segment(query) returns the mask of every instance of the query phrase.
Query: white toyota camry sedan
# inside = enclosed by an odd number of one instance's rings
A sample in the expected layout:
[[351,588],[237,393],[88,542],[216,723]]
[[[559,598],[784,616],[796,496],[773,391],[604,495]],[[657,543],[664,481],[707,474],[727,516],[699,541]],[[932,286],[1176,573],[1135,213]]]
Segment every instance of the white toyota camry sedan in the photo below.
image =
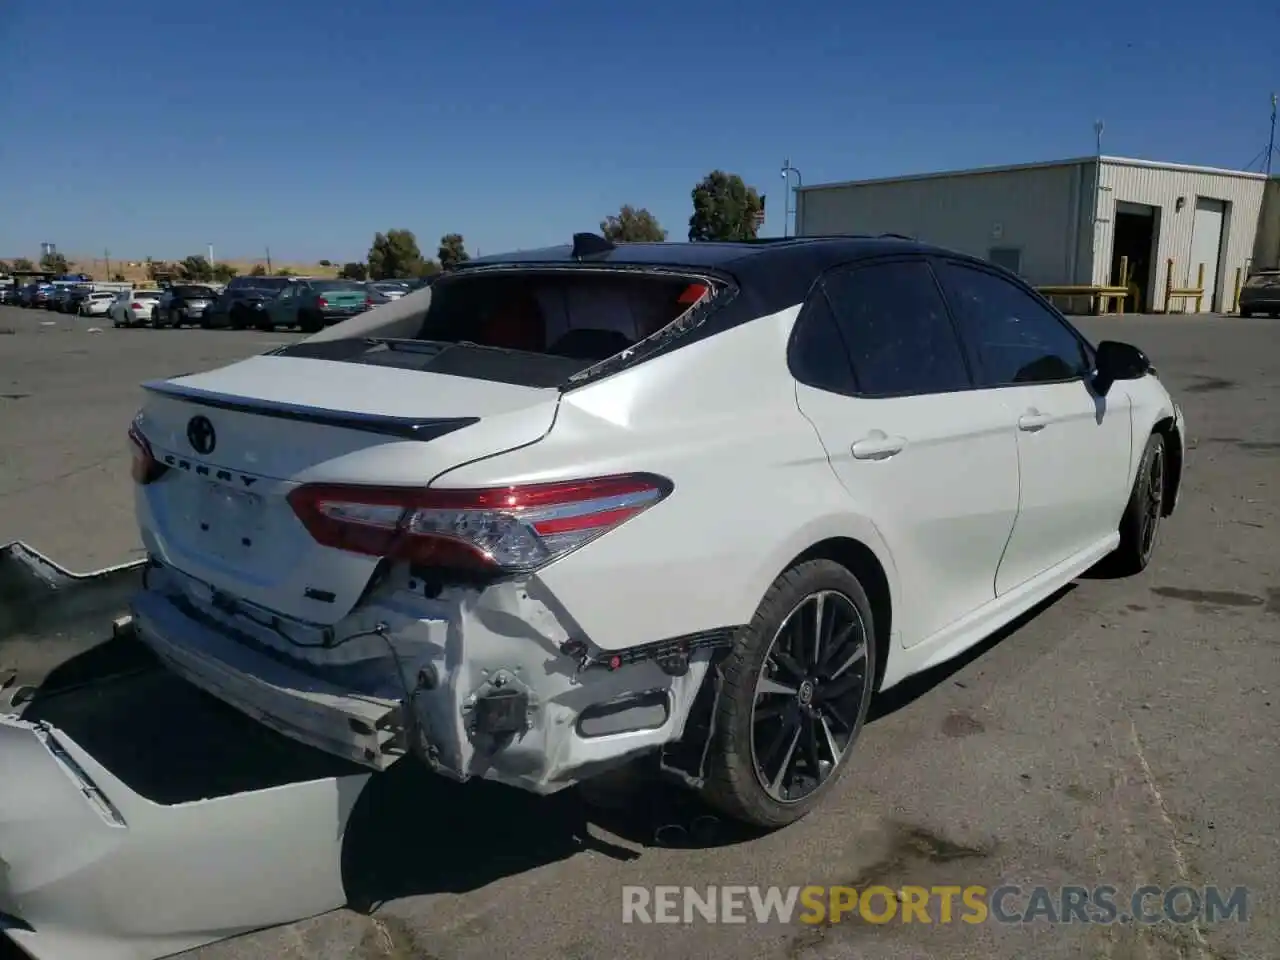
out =
[[841,237],[746,243],[617,244],[583,233],[570,245],[473,261],[422,289],[300,342],[209,372],[146,384],[146,401],[130,430],[138,521],[149,558],[146,583],[132,605],[138,636],[183,678],[286,735],[377,771],[406,758],[458,779],[481,777],[546,794],[647,755],[734,818],[778,828],[810,812],[843,772],[875,694],[959,654],[1101,561],[1129,574],[1144,570],[1179,496],[1184,446],[1183,416],[1142,351],[1122,342],[1091,343],[1023,281],[987,263],[896,237]]

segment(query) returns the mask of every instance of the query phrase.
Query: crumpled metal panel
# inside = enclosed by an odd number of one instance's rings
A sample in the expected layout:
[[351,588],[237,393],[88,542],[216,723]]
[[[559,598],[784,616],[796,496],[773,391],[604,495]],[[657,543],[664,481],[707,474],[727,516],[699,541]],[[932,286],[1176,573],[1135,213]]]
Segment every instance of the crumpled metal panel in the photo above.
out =
[[72,574],[21,543],[0,548],[0,932],[38,960],[152,960],[241,933],[322,913],[345,904],[340,860],[347,820],[371,774],[292,743],[221,705],[164,669],[125,630],[113,639],[111,627],[140,583],[141,564],[129,564],[90,574]]

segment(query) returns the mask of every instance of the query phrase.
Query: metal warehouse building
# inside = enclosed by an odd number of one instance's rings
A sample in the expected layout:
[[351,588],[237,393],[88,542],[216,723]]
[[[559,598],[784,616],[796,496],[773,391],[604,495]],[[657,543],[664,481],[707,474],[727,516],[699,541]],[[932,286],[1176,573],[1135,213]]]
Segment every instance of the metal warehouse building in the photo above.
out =
[[796,193],[796,234],[898,233],[984,258],[1013,270],[1035,285],[1118,285],[1122,257],[1127,257],[1137,296],[1127,310],[1164,310],[1169,259],[1173,261],[1173,288],[1195,287],[1200,263],[1204,263],[1203,311],[1223,311],[1233,309],[1237,269],[1245,277],[1256,256],[1270,259],[1280,218],[1280,183],[1261,174],[1103,156],[1051,162],[802,187]]

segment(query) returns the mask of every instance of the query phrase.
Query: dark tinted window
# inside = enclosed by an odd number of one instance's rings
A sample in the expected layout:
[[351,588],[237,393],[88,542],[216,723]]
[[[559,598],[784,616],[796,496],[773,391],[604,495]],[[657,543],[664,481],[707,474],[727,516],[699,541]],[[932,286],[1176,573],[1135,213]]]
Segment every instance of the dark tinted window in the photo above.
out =
[[981,383],[988,386],[1069,380],[1087,373],[1090,362],[1080,341],[1057,315],[1020,287],[998,275],[952,262],[943,262],[939,270],[964,336],[975,359]]
[[834,272],[823,281],[846,344],[861,395],[893,395],[941,393],[965,389],[971,385],[962,350],[938,287],[927,264],[922,261],[903,261],[850,268]]
[[210,287],[199,286],[180,286],[173,289],[174,296],[189,299],[207,299],[212,298],[214,294]]
[[856,392],[856,386],[846,350],[828,301],[820,287],[813,292],[798,321],[789,351],[789,365],[793,376],[800,382],[818,389],[839,393],[850,394]]

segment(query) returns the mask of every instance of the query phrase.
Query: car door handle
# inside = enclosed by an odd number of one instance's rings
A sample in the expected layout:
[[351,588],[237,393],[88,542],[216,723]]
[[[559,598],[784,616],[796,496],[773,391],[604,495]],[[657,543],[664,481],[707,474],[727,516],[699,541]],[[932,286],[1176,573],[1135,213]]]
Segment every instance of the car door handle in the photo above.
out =
[[1018,428],[1023,431],[1034,432],[1041,430],[1051,422],[1051,416],[1034,410],[1023,414],[1018,421]]
[[851,448],[851,453],[855,459],[866,460],[882,460],[891,457],[900,452],[908,444],[904,437],[889,436],[880,431],[875,431],[867,437],[854,443]]

